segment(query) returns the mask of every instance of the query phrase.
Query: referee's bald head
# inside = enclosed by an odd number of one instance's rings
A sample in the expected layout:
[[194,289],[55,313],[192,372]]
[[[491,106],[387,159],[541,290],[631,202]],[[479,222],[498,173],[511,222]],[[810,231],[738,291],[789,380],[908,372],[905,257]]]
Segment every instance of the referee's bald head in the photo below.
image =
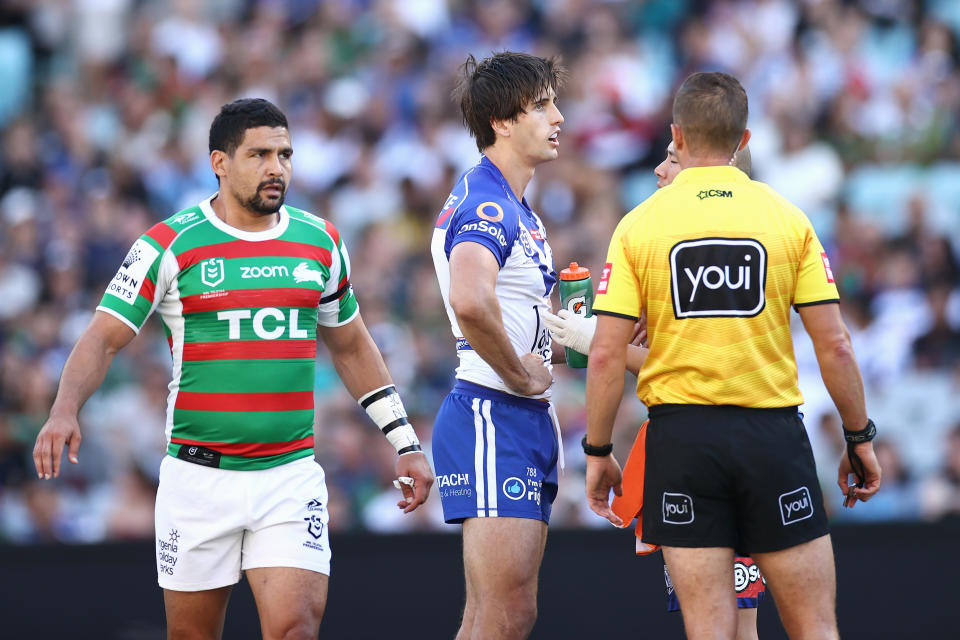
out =
[[674,123],[682,129],[686,141],[692,152],[697,154],[722,153],[732,155],[739,144],[746,127],[748,112],[748,102],[745,90],[735,77],[721,72],[698,72],[689,76],[680,87],[674,99],[672,115]]

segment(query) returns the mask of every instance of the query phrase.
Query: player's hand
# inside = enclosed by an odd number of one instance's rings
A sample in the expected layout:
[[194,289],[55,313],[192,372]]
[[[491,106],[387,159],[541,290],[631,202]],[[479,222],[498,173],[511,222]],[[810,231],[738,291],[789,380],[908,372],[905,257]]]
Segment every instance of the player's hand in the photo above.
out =
[[551,333],[552,339],[562,346],[569,348],[584,355],[588,355],[590,344],[596,329],[597,316],[585,317],[572,312],[567,309],[560,309],[556,315],[546,310],[541,311],[541,316],[545,324]]
[[622,473],[621,468],[614,456],[611,454],[605,457],[591,456],[586,456],[586,474],[585,485],[588,504],[593,511],[618,527],[624,527],[622,519],[613,512],[610,506],[610,491],[611,487],[616,496],[622,496]]
[[[852,451],[860,461],[856,466],[862,465],[862,469],[856,468],[851,464],[850,457],[846,451],[840,461],[838,473],[838,485],[845,497],[843,505],[852,509],[858,500],[865,502],[872,498],[880,488],[882,472],[874,451],[872,442],[863,442],[853,446]],[[856,483],[862,480],[863,487],[851,486],[851,482]]]
[[416,452],[398,456],[395,466],[395,470],[398,478],[405,477],[413,479],[413,486],[400,482],[400,488],[403,494],[403,499],[396,504],[405,513],[411,512],[427,500],[431,486],[434,482],[434,476],[430,466],[423,452]]
[[520,356],[520,362],[527,376],[523,384],[514,390],[523,395],[530,396],[541,394],[547,390],[553,382],[553,378],[542,357],[534,353],[527,353]]
[[641,347],[646,346],[647,338],[647,327],[645,313],[638,321],[634,326],[634,331],[631,338],[630,344],[636,346]]
[[76,416],[65,416],[52,414],[42,428],[37,437],[33,453],[33,457],[38,476],[42,479],[55,478],[59,476],[62,455],[64,447],[68,446],[68,458],[72,464],[78,464],[78,453],[82,437]]

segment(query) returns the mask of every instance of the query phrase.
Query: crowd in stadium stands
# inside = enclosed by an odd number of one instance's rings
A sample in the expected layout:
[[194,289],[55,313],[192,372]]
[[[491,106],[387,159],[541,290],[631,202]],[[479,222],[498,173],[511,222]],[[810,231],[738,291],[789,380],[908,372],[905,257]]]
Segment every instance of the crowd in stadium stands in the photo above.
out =
[[[427,449],[434,413],[452,383],[455,351],[427,248],[435,217],[460,171],[476,162],[477,153],[449,96],[457,67],[467,55],[506,49],[562,55],[573,77],[558,99],[564,115],[560,159],[541,168],[527,195],[545,220],[558,268],[575,259],[599,273],[608,239],[619,218],[656,188],[652,170],[665,153],[673,90],[691,70],[723,70],[738,76],[749,93],[754,173],[807,212],[827,247],[866,384],[869,410],[878,427],[884,486],[874,501],[843,511],[834,472],[842,447],[839,421],[820,382],[812,348],[798,321],[794,329],[806,421],[832,514],[838,521],[960,518],[960,129],[960,4],[951,0],[651,0],[640,2],[589,0],[165,0],[7,0],[0,8],[0,514],[0,540],[16,543],[151,538],[155,484],[164,443],[169,351],[156,319],[115,361],[104,386],[81,413],[84,437],[79,466],[69,464],[57,482],[38,483],[31,458],[34,439],[48,413],[65,358],[133,241],[144,229],[216,191],[207,153],[207,128],[221,104],[240,96],[267,97],[288,113],[294,147],[294,176],[286,201],[333,220],[350,249],[357,298]],[[443,529],[436,496],[410,517],[399,514],[389,472],[394,451],[345,391],[323,356],[317,369],[317,452],[327,473],[333,531]],[[606,526],[587,509],[583,493],[584,372],[555,367],[555,395],[568,463],[552,518],[555,527]],[[617,451],[624,455],[646,410],[636,399],[623,403],[616,432]]]

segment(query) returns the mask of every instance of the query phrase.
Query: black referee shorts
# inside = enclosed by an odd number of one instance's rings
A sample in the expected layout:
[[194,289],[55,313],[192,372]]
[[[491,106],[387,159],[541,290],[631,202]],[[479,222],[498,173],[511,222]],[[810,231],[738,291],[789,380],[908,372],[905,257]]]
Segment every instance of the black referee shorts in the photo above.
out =
[[827,519],[810,444],[797,408],[755,409],[730,406],[660,405],[650,408],[650,422],[647,428],[644,492],[643,540],[648,543],[679,547],[732,547],[740,555],[776,551],[798,545],[828,533]]

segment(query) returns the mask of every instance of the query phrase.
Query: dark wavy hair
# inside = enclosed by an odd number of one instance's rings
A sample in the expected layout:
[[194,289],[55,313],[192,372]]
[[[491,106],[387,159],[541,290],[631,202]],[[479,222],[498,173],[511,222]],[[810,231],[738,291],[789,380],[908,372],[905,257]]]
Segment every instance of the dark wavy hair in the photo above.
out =
[[464,123],[474,138],[480,151],[495,143],[496,137],[490,120],[515,120],[528,104],[541,98],[545,90],[552,87],[556,93],[567,79],[567,70],[562,66],[558,57],[544,58],[517,52],[501,52],[478,62],[471,54],[462,66],[460,80],[453,93],[454,100],[459,103]]

